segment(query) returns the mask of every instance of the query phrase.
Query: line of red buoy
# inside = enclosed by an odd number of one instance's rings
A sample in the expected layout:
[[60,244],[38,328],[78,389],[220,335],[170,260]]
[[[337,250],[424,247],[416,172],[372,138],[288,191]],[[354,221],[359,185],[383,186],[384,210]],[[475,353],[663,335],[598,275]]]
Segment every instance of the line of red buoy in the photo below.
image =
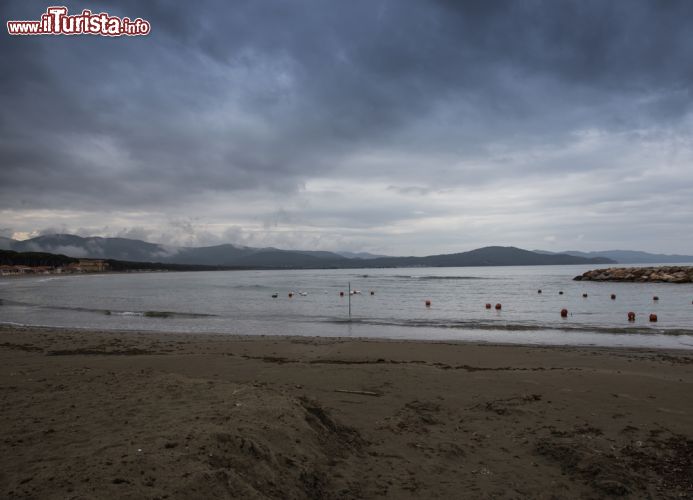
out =
[[[631,311],[627,313],[627,318],[629,322],[634,322],[636,317],[635,312]],[[657,322],[658,318],[657,314],[651,313],[649,316],[649,322]],[[560,312],[561,317],[566,318],[568,315],[568,310],[564,308]],[[609,295],[611,300],[616,300],[617,295],[613,293]],[[653,301],[659,301],[659,296],[653,296]],[[582,295],[583,299],[588,297],[588,293],[583,293]],[[563,295],[563,291],[559,291],[559,295]],[[537,293],[541,293],[540,289]],[[693,304],[693,300],[691,303]]]
[[[631,311],[627,313],[627,318],[629,322],[635,322],[635,313]],[[656,314],[653,313],[649,315],[649,322],[657,322],[658,318]],[[568,317],[569,313],[567,309],[563,308],[560,312],[560,316],[564,318]],[[502,310],[502,304],[498,302],[495,306],[495,310]],[[431,300],[426,299],[425,303],[426,308],[431,306]],[[486,303],[485,306],[486,309],[492,309],[492,303]],[[610,296],[611,300],[615,300],[617,295],[612,293]],[[583,299],[588,297],[588,293],[583,293],[582,295]],[[659,296],[654,296],[653,298],[654,302],[659,300]],[[538,292],[540,295],[543,291],[539,288]],[[559,291],[559,295],[563,295],[563,291]],[[340,296],[344,296],[344,292],[340,292]],[[369,294],[374,295],[373,290]],[[691,303],[693,304],[693,300]]]
[[[629,311],[627,314],[627,318],[629,322],[634,322],[636,317],[635,312]],[[658,318],[657,314],[651,313],[649,316],[649,322],[657,322]],[[569,313],[567,309],[563,308],[560,312],[561,317],[565,318],[568,317]],[[499,311],[503,308],[501,303],[495,303],[495,309]],[[428,298],[425,302],[425,307],[431,307],[432,302]],[[485,307],[487,309],[492,309],[492,304],[486,302]],[[612,293],[610,296],[611,300],[615,300],[617,295]],[[344,296],[346,292],[341,291],[339,292],[340,298]],[[659,301],[659,296],[653,296],[653,301]],[[293,292],[289,292],[287,297],[292,298],[294,294]],[[588,293],[582,293],[583,298],[588,298]],[[371,290],[369,295],[375,295],[375,291]],[[543,290],[539,289],[537,293],[541,294]],[[564,291],[559,291],[559,295],[563,295]],[[276,298],[276,294],[273,294],[273,298]],[[693,306],[693,301],[691,303]]]

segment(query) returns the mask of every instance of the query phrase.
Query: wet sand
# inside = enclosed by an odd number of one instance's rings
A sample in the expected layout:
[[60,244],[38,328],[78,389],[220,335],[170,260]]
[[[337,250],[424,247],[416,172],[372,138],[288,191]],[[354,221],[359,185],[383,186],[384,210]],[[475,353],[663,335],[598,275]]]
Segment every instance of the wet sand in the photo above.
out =
[[3,450],[0,477],[0,498],[85,498],[396,498],[692,498],[693,492],[693,351],[511,346],[291,337],[244,337],[150,333],[97,332],[0,326],[0,429]]

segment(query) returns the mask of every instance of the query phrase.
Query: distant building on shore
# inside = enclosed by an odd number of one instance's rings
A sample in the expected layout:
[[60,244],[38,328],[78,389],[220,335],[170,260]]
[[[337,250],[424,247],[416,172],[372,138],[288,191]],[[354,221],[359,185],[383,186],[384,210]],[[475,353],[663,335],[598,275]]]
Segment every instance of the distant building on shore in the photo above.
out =
[[80,259],[78,263],[71,264],[67,266],[68,270],[75,272],[102,272],[108,270],[109,266],[107,262],[103,260],[95,259]]
[[6,265],[0,265],[0,276],[7,276],[20,274],[20,266]]
[[54,270],[49,266],[35,266],[13,265],[0,265],[0,276],[9,276],[25,274],[49,274]]
[[62,267],[44,266],[8,265],[0,265],[0,276],[12,276],[30,274],[50,274],[73,273],[79,273],[102,272],[107,271],[111,268],[105,260],[95,259],[81,259],[77,262],[71,263]]

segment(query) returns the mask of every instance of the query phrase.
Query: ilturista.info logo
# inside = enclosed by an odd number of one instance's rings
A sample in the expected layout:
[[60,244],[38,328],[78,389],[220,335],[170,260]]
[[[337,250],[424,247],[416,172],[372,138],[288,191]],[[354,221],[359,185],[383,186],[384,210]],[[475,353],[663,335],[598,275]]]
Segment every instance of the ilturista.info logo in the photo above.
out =
[[152,28],[148,21],[140,18],[132,19],[124,17],[111,16],[105,12],[95,13],[86,9],[79,14],[72,15],[68,14],[68,9],[64,6],[52,6],[47,8],[45,13],[41,15],[40,20],[7,20],[8,34],[13,35],[25,36],[32,35],[95,35],[115,37],[120,36],[139,36],[148,35]]

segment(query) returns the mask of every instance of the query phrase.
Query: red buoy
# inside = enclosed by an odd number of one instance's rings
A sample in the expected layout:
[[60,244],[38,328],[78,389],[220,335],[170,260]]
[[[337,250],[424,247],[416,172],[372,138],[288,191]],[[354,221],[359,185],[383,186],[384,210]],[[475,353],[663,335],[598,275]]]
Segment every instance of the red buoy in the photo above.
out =
[[498,302],[495,306],[496,311],[497,310],[501,310],[502,309],[502,305],[499,303]]
[[610,300],[614,300],[616,299],[616,295],[615,294],[611,294],[610,298],[612,299]]
[[560,312],[561,317],[566,318],[568,315],[568,310],[564,308]]
[[653,300],[656,301],[660,300],[659,299],[659,297],[657,296],[653,296]]
[[342,298],[344,296],[344,292],[342,291],[340,291],[339,294]]
[[292,298],[293,297],[293,293],[291,292],[289,292],[288,295],[289,298]]
[[430,300],[426,300],[425,302],[425,306],[428,307],[432,306],[431,305],[431,301]]
[[650,314],[649,319],[650,322],[657,322],[658,319],[656,314]]
[[370,294],[371,296],[375,295],[375,291],[372,291],[371,289]]
[[486,303],[485,306],[486,309],[490,309],[492,308],[492,304],[490,303]]
[[635,313],[631,311],[632,312],[628,312],[627,317],[628,317],[628,321],[632,322],[635,321]]

